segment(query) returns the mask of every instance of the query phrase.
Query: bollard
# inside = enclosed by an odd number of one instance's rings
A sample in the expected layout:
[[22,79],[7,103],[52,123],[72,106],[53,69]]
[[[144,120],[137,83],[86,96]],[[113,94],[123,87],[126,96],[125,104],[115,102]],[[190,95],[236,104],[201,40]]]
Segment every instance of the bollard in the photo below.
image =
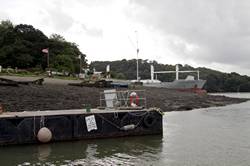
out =
[[91,112],[91,107],[88,103],[86,106],[86,112]]
[[83,104],[83,106],[86,112],[91,112],[91,105],[89,104]]

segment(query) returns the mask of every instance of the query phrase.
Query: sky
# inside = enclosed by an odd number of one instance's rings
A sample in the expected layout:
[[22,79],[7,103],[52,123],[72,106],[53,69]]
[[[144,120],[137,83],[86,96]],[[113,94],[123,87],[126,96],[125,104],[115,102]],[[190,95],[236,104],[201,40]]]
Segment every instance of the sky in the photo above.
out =
[[4,20],[8,19],[15,24],[30,24],[44,32],[48,36],[54,33],[60,34],[68,41],[77,43],[81,51],[87,55],[88,62],[97,60],[99,61],[129,59],[137,58],[136,51],[138,40],[138,47],[140,50],[138,57],[142,59],[155,60],[160,63],[169,64],[187,64],[196,67],[206,67],[225,72],[236,72],[250,76],[250,1],[244,0],[137,0],[0,0],[0,20]]

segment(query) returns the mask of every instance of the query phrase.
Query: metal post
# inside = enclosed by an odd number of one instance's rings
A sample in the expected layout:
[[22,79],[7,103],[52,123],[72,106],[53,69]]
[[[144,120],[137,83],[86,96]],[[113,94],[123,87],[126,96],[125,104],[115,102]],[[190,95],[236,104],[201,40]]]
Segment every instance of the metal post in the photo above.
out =
[[136,48],[137,54],[137,80],[139,83],[139,69],[138,56],[139,52],[138,43],[138,36],[137,31],[135,31],[136,35],[137,49]]
[[79,70],[79,76],[80,78],[81,70],[82,63],[81,59],[81,55],[79,55],[80,64],[79,62],[80,65]]
[[[137,58],[137,80],[139,82],[139,72],[138,71],[139,69],[138,68],[139,68],[139,64],[138,64],[138,58]],[[138,56],[137,56],[138,57]]]
[[176,64],[176,80],[179,80],[179,66],[180,65]]

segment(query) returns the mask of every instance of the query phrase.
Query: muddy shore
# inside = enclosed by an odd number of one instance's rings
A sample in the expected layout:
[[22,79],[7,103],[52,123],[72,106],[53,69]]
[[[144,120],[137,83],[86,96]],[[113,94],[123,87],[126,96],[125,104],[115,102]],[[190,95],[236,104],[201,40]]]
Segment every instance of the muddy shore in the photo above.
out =
[[[4,105],[6,111],[24,111],[47,110],[70,109],[75,109],[84,108],[86,104],[90,104],[92,108],[99,106],[99,95],[104,89],[97,88],[81,87],[68,86],[67,83],[70,81],[64,81],[56,79],[46,79],[44,85],[21,85],[17,87],[0,86],[0,103]],[[229,98],[230,97],[221,96],[201,95],[193,93],[186,92],[182,92],[160,88],[146,88],[147,107],[158,107],[167,112],[172,111],[182,111],[191,110],[197,108],[203,108],[217,106],[222,106],[230,104],[240,103],[248,100],[247,99]]]

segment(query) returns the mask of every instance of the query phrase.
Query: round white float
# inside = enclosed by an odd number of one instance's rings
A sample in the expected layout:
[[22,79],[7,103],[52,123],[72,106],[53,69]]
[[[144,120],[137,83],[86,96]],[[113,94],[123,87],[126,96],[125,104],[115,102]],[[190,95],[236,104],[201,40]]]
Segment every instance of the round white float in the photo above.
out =
[[37,135],[38,140],[43,143],[45,143],[49,142],[52,138],[52,134],[50,130],[48,128],[44,127],[40,129]]

